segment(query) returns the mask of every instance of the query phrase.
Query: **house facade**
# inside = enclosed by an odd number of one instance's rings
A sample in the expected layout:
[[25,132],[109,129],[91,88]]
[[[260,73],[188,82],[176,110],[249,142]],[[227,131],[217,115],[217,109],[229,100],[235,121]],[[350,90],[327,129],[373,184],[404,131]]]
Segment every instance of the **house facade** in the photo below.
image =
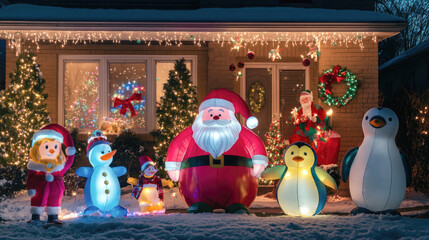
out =
[[[17,52],[31,49],[36,52],[43,76],[46,80],[47,106],[52,121],[70,128],[79,128],[84,138],[87,132],[101,127],[111,119],[120,118],[119,113],[114,111],[112,99],[116,96],[127,98],[130,89],[139,88],[145,91],[140,113],[134,120],[124,119],[126,126],[133,128],[144,140],[153,141],[149,132],[156,127],[156,103],[162,95],[162,84],[166,82],[169,70],[174,66],[174,60],[184,58],[196,87],[199,103],[212,89],[225,88],[238,92],[248,103],[249,89],[256,82],[260,82],[265,89],[265,103],[260,112],[251,113],[259,119],[259,125],[254,131],[262,137],[273,120],[281,120],[283,137],[288,138],[294,127],[285,122],[292,109],[299,106],[299,95],[302,90],[309,89],[313,92],[315,102],[327,110],[333,108],[332,126],[341,136],[340,161],[347,150],[360,145],[363,138],[361,123],[363,115],[368,109],[377,106],[378,96],[378,41],[397,34],[404,25],[401,19],[364,10],[372,10],[372,1],[354,5],[356,10],[313,9],[308,7],[323,7],[327,1],[298,1],[283,5],[276,2],[278,7],[226,8],[210,8],[189,10],[117,9],[77,9],[19,4],[6,5],[0,8],[0,37],[7,40],[6,73],[14,71]],[[322,72],[337,64],[354,73],[360,82],[360,87],[354,99],[342,107],[327,106],[318,96],[318,80]],[[332,89],[335,96],[342,96],[347,90],[346,84],[335,84]],[[311,58],[308,43],[318,47],[319,54],[318,58]],[[310,66],[303,66],[303,57],[310,60]],[[247,56],[250,51],[256,55],[252,60]],[[281,57],[271,59],[276,50]],[[38,13],[27,15],[29,8]],[[344,9],[353,5],[339,4]],[[244,68],[237,67],[240,61],[244,63]],[[237,68],[233,71],[229,70],[232,64]],[[86,104],[83,108],[76,106]],[[203,6],[201,0],[198,6]]]

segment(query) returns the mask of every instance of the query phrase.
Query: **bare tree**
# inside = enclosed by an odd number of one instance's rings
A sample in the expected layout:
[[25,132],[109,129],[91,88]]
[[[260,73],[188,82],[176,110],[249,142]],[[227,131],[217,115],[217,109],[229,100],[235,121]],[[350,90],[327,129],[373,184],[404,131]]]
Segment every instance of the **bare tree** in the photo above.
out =
[[407,27],[402,30],[400,34],[382,41],[379,44],[379,63],[381,64],[408,50],[421,42],[429,39],[429,0],[375,0],[376,5],[375,10],[378,12],[384,13],[401,17],[407,22]]

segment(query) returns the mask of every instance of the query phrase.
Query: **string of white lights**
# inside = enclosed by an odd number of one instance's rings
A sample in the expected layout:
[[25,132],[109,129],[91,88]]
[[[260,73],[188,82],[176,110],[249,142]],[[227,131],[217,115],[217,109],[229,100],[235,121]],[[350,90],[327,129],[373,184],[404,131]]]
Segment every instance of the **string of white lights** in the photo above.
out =
[[14,30],[0,30],[0,38],[7,39],[9,47],[19,52],[23,44],[35,44],[38,50],[40,43],[60,44],[63,47],[69,44],[82,44],[101,43],[108,41],[118,45],[123,41],[135,41],[137,44],[148,45],[154,44],[172,46],[180,46],[187,42],[198,46],[202,46],[209,42],[214,42],[229,46],[234,45],[237,41],[241,46],[234,46],[238,51],[240,47],[250,47],[258,45],[283,45],[287,48],[290,43],[292,47],[305,44],[311,41],[317,41],[324,44],[341,45],[357,45],[363,49],[365,40],[370,40],[377,42],[377,35],[373,32],[153,32],[125,31],[121,32],[115,31],[50,31],[28,30],[12,31]]

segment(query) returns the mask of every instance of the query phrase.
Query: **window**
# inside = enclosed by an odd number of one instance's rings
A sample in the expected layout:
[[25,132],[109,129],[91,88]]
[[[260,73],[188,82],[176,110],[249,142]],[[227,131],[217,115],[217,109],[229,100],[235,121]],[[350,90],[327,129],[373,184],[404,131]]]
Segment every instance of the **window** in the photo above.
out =
[[64,93],[65,103],[64,101],[65,109],[65,126],[71,128],[98,128],[99,108],[99,64],[96,62],[65,62],[65,67],[64,80],[65,84]]
[[[145,129],[146,125],[147,113],[146,111],[146,94],[145,94],[147,85],[146,82],[146,63],[109,63],[109,97],[110,99],[109,116],[108,120],[113,119],[118,122],[122,123],[129,128],[138,129]],[[136,92],[142,94],[142,100],[132,102],[136,115],[131,118],[131,110],[127,111],[126,115],[120,114],[121,107],[115,107],[114,104],[116,98],[124,100],[132,96]]]
[[[155,111],[155,104],[163,94],[163,84],[167,82],[169,71],[174,69],[174,61],[182,57],[186,59],[186,64],[191,73],[194,84],[197,82],[196,77],[196,56],[140,56],[80,55],[61,55],[59,59],[59,106],[58,121],[68,128],[78,128],[82,131],[90,131],[98,128],[111,134],[119,133],[124,129],[131,128],[140,133],[150,132],[156,127]],[[122,105],[115,107],[115,99],[125,100],[131,97],[135,93],[141,93],[142,100],[132,102],[136,115],[131,118],[131,112],[128,107],[125,116],[120,113]]]

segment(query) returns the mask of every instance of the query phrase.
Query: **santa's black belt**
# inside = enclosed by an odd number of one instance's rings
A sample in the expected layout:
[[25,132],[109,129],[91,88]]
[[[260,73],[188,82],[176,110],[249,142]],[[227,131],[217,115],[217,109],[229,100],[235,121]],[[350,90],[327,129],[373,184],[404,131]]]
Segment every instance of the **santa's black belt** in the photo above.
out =
[[236,166],[252,168],[253,166],[252,160],[248,158],[240,156],[228,155],[222,155],[215,159],[210,155],[204,155],[202,156],[192,157],[182,161],[181,164],[181,169],[187,169],[185,168],[204,166],[209,166],[213,168],[222,168],[225,166]]

